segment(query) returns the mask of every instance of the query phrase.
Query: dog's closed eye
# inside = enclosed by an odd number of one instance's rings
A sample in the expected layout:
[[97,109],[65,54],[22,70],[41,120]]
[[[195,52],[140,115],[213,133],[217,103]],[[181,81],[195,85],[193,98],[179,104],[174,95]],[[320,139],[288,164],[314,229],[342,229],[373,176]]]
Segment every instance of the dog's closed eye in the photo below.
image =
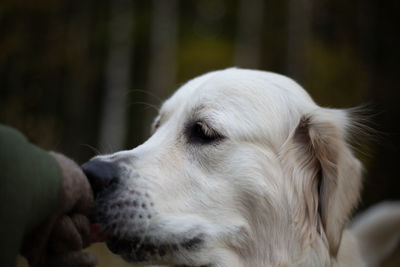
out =
[[203,144],[209,144],[214,143],[223,139],[224,137],[215,130],[209,126],[204,122],[200,121],[198,121],[194,123],[189,125],[187,129],[187,136],[190,143]]

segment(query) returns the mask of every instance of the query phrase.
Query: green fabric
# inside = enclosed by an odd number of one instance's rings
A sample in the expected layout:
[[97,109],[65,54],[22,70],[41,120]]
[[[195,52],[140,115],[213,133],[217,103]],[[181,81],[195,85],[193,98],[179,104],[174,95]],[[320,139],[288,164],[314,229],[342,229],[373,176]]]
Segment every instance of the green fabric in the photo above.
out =
[[16,255],[18,254],[24,236],[41,223],[58,205],[61,182],[61,170],[56,160],[45,151],[29,143],[21,133],[14,129],[0,125],[0,212],[1,216],[0,223],[0,266],[4,267],[15,266]]

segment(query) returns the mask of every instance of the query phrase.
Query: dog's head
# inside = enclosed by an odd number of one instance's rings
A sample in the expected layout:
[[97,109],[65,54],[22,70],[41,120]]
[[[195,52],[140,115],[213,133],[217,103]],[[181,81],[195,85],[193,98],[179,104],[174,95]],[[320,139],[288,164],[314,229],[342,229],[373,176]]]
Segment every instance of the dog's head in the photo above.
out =
[[154,123],[152,136],[143,144],[129,151],[122,151],[111,155],[97,156],[82,166],[90,180],[96,196],[97,219],[108,234],[108,247],[128,260],[199,266],[203,265],[234,266],[245,261],[261,267],[260,263],[278,265],[303,260],[305,249],[322,261],[336,254],[341,239],[342,229],[359,196],[361,171],[361,164],[353,155],[346,141],[351,123],[349,116],[346,111],[318,107],[303,89],[293,81],[281,75],[259,71],[236,69],[227,69],[206,74],[188,82],[164,103]]

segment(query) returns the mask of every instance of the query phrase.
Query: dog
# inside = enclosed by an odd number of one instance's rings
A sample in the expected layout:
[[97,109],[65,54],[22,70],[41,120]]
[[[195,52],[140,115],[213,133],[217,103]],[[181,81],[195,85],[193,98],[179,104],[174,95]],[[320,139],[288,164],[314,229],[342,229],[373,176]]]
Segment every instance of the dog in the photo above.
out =
[[[349,140],[360,132],[362,127],[350,110],[325,108],[318,106],[301,86],[289,78],[278,74],[262,71],[231,68],[204,74],[186,83],[164,102],[153,124],[151,137],[144,143],[134,149],[95,157],[82,166],[94,190],[97,216],[96,221],[106,235],[107,247],[129,262],[173,266],[247,267],[272,266],[371,266],[373,251],[366,246],[375,239],[368,234],[370,222],[361,231],[353,224],[354,234],[346,225],[360,198],[363,166],[353,153]],[[399,238],[400,209],[396,203],[391,210],[393,234],[386,243],[392,244]],[[384,221],[380,215],[372,222]]]

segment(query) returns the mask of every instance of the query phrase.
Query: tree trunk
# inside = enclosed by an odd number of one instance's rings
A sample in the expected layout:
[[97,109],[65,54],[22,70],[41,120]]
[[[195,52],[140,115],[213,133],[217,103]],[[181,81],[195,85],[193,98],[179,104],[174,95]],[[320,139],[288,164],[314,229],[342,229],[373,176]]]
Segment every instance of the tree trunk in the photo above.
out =
[[238,33],[236,43],[235,60],[235,64],[240,67],[253,68],[259,68],[261,60],[263,29],[264,4],[264,0],[240,0],[238,8],[239,13],[238,16]]
[[[65,77],[64,77],[66,87],[62,95],[64,99],[63,103],[68,103],[65,110],[64,133],[65,147],[62,148],[65,153],[77,159],[81,151],[87,152],[87,156],[92,155],[90,150],[82,146],[86,141],[90,135],[90,128],[95,124],[90,120],[92,113],[84,111],[88,108],[87,98],[95,91],[90,85],[91,75],[91,71],[87,71],[90,66],[90,61],[88,57],[90,36],[90,21],[92,6],[92,2],[88,1],[83,2],[78,6],[76,2],[64,2],[63,8],[69,11],[70,15],[65,23],[66,29],[66,39],[67,43],[66,47],[67,61]],[[54,31],[60,30],[56,28]]]
[[125,142],[126,124],[127,105],[128,91],[130,83],[132,43],[132,36],[133,8],[131,0],[112,0],[110,4],[109,41],[109,50],[106,74],[106,84],[103,105],[102,122],[101,120],[100,131],[99,146],[101,151],[107,150],[109,152],[119,150],[123,148]]
[[[170,91],[175,88],[176,76],[177,34],[178,22],[178,0],[172,0],[168,1],[162,0],[153,0],[153,9],[151,30],[150,53],[148,84],[149,98],[147,100],[150,104],[154,104],[154,97],[161,99],[165,98]],[[149,131],[149,126],[153,118],[156,114],[154,110],[147,109],[145,119],[145,134],[148,135]]]
[[288,15],[287,24],[288,22],[287,52],[286,65],[287,75],[301,82],[305,83],[308,69],[308,63],[309,57],[308,53],[309,49],[309,42],[311,38],[311,16],[312,0],[288,0]]

